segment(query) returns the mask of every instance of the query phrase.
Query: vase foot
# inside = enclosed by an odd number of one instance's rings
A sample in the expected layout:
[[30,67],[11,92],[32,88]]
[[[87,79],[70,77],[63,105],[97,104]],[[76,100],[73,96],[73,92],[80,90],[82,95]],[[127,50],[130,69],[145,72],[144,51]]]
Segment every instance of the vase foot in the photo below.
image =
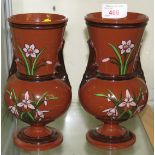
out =
[[13,136],[14,143],[19,147],[25,150],[30,151],[45,150],[50,149],[56,147],[62,143],[63,139],[63,135],[54,128],[44,127],[35,127],[29,126],[31,127],[24,128],[19,131],[20,132],[15,132]]
[[[107,124],[105,128],[104,128],[104,127],[105,126],[94,129],[92,129],[87,132],[86,138],[89,143],[97,147],[107,149],[119,149],[128,147],[134,144],[136,140],[136,138],[135,134],[118,125],[116,129],[110,130],[112,129],[111,127],[107,128]],[[117,133],[118,128],[119,128],[119,132]],[[104,129],[105,129],[105,131],[104,133]]]

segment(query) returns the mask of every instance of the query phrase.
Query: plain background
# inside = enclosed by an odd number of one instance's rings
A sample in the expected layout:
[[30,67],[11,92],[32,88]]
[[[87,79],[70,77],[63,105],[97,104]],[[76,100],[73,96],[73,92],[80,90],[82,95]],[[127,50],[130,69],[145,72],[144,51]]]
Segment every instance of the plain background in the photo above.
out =
[[[84,19],[84,17],[87,13],[101,11],[102,3],[116,3],[116,1],[112,0],[80,0],[33,0],[35,1],[29,0],[12,0],[12,14],[25,13],[37,12],[55,13],[62,14],[67,16],[69,20],[66,29],[65,38],[64,59],[66,67],[67,72],[72,86],[73,98],[73,102],[78,102],[78,88],[85,70],[88,58],[88,53],[89,53],[87,44],[88,36]],[[148,15],[150,19],[145,31],[143,45],[141,51],[141,61],[144,72],[146,78],[147,84],[149,91],[149,99],[148,103],[150,104],[153,110],[154,91],[153,70],[154,59],[153,34],[153,5],[153,0],[148,0],[150,1],[144,0],[137,1],[129,0],[117,0],[117,3],[127,3],[128,5],[128,11],[142,13]],[[6,70],[8,56],[2,53],[2,63],[4,63],[2,70],[3,73],[2,76],[3,81],[2,84],[5,85],[7,73],[7,68]],[[53,10],[54,5],[56,9],[55,12]],[[2,37],[6,34],[2,33]]]

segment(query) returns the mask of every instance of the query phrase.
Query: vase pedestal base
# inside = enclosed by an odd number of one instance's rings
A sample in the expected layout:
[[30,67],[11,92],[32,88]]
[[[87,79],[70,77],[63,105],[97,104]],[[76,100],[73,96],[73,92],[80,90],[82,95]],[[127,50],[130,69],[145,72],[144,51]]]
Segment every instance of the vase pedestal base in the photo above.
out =
[[135,134],[116,124],[106,124],[102,126],[95,129],[92,129],[87,132],[86,138],[88,142],[97,147],[107,149],[119,149],[128,147],[136,142],[136,138]]
[[15,132],[13,136],[14,143],[19,147],[25,150],[30,151],[45,150],[53,148],[61,144],[63,140],[63,135],[54,128],[44,127],[37,127],[29,126],[31,127],[24,128],[19,131],[20,132]]

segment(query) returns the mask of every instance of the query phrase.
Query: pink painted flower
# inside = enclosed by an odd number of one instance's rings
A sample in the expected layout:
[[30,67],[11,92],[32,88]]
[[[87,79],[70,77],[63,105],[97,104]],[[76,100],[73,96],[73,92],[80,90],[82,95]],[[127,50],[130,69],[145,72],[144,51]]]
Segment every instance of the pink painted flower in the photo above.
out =
[[7,107],[11,110],[11,112],[17,116],[19,116],[19,115],[18,111],[15,106],[11,106]]
[[135,112],[133,113],[139,113],[142,109],[144,106],[145,105],[140,105],[142,106],[137,106],[137,108]]
[[102,59],[103,64],[105,62],[111,61],[110,60],[110,58],[106,58]]
[[44,113],[50,112],[48,111],[41,111],[37,109],[36,112],[35,118],[38,118],[39,116],[39,122],[43,117],[44,119]]
[[20,107],[24,107],[25,109],[29,109],[27,108],[31,109],[35,109],[35,107],[30,103],[33,101],[29,100],[29,95],[28,91],[26,91],[25,96],[25,98],[21,101],[23,102],[18,103],[17,106]]
[[134,44],[131,43],[131,40],[126,41],[128,42],[124,41],[122,41],[122,44],[117,47],[120,49],[121,49],[121,54],[126,53],[124,52],[129,53],[130,53],[132,48],[134,48]]
[[101,112],[106,112],[108,116],[110,116],[114,117],[118,116],[118,113],[116,105],[114,108],[110,108],[103,111]]
[[20,61],[19,57],[18,59],[17,57],[15,60],[16,63]]
[[48,64],[52,64],[52,61],[47,60],[46,63]]
[[39,53],[39,50],[35,48],[34,44],[31,45],[25,44],[25,48],[24,46],[23,50],[26,54],[26,57],[29,57],[30,56],[34,58],[35,56],[36,58],[36,54]]
[[123,101],[123,102],[119,104],[119,107],[124,107],[125,105],[128,109],[130,106],[136,106],[136,104],[133,99],[131,95],[130,94],[128,89],[126,89],[126,96]]

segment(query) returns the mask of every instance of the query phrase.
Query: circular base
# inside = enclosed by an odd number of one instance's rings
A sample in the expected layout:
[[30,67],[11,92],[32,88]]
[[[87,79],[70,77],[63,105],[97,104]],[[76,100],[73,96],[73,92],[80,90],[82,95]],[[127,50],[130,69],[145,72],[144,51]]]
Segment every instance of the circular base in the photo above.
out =
[[[39,136],[41,137],[37,136],[38,137],[29,136],[25,134],[27,132],[25,132],[27,128],[24,128],[19,131],[20,132],[15,132],[13,136],[14,143],[19,147],[25,150],[30,151],[46,150],[49,149],[56,147],[62,143],[63,139],[63,138],[62,134],[55,129],[53,128],[48,128],[48,130],[51,130],[51,133],[49,135],[45,136]],[[47,128],[45,129],[47,130]]]
[[97,129],[92,129],[87,132],[86,138],[89,143],[97,147],[107,149],[119,149],[128,147],[133,144],[134,144],[136,140],[136,135],[129,131],[125,131],[127,132],[122,136],[117,137],[111,136],[105,136],[100,134],[95,130]]

